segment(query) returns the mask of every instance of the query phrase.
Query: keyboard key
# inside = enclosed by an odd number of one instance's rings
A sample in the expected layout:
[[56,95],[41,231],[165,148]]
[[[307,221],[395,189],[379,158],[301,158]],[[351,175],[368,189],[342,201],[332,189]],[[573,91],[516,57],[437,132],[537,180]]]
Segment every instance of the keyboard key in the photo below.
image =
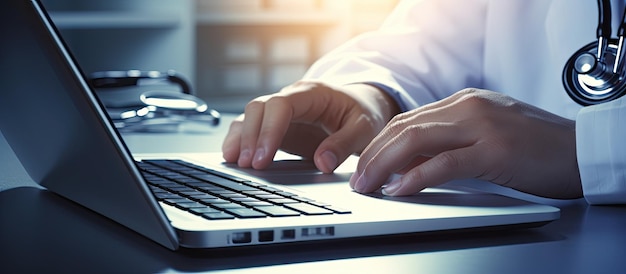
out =
[[266,213],[273,217],[281,217],[294,216],[298,216],[301,214],[300,213],[290,209],[282,207],[283,206],[262,206],[255,208],[258,210]]
[[195,200],[212,199],[220,199],[217,197],[206,193],[200,192],[194,192],[192,193],[182,193],[180,194],[185,195],[191,199]]
[[155,188],[151,188],[152,193],[156,196],[158,195],[156,194],[167,194],[169,193],[165,190],[159,188],[153,187]]
[[257,201],[259,202],[240,202],[243,204],[249,207],[258,208],[256,207],[269,206],[274,206],[271,203],[262,201]]
[[193,192],[194,190],[195,189],[185,186],[184,186],[178,185],[180,186],[172,187],[171,187],[166,188],[173,192],[177,193],[186,192]]
[[204,183],[207,185],[203,186],[200,186],[199,189],[209,192],[214,193],[220,192],[221,193],[235,193],[222,187],[210,184],[208,183]]
[[177,180],[179,182],[189,186],[194,186],[197,184],[206,185],[206,181],[205,183],[204,181],[189,177],[186,178]]
[[180,195],[167,192],[164,192],[160,193],[156,193],[154,194],[159,200],[168,199],[183,198]]
[[257,202],[261,202],[260,200],[252,197],[238,197],[234,198],[230,198],[234,201],[240,203]]
[[327,203],[326,203],[318,201],[309,201],[311,202],[307,202],[316,206],[322,207],[326,207],[331,206]]
[[171,181],[164,178],[158,177],[154,176],[156,177],[151,178],[145,177],[143,178],[150,184],[155,185],[159,185],[164,184],[171,183]]
[[268,200],[273,199],[283,199],[284,197],[279,195],[273,194],[263,194],[259,195],[254,195],[254,196],[259,198]]
[[247,191],[243,191],[241,192],[250,195],[256,196],[269,195],[276,195],[271,193],[270,193],[266,191],[255,189],[256,190]]
[[181,185],[174,182],[167,180],[162,180],[164,181],[152,182],[150,184],[163,188],[167,188],[180,186]]
[[249,198],[248,196],[238,193],[224,193],[219,196],[229,199],[236,200],[236,199]]
[[333,214],[333,211],[323,208],[318,207],[310,204],[302,203],[298,203],[296,204],[286,204],[285,206],[308,215],[318,215]]
[[184,209],[197,208],[207,208],[207,206],[203,204],[196,202],[186,202],[184,203],[176,203],[174,206]]
[[291,199],[285,198],[281,198],[277,199],[268,199],[268,201],[269,201],[276,204],[287,204],[300,203],[299,201]]
[[232,209],[226,209],[227,212],[241,218],[256,218],[264,217],[268,216],[264,213],[247,208],[234,208]]
[[193,201],[186,198],[185,198],[178,196],[181,198],[168,198],[164,199],[165,202],[169,204],[173,204],[189,202],[193,202]]
[[204,181],[198,180],[199,181],[191,182],[185,182],[184,184],[191,187],[196,188],[206,187],[211,186],[210,183]]
[[248,181],[246,182],[245,183],[245,184],[251,186],[255,188],[259,188],[266,185],[256,182]]
[[190,208],[189,211],[195,214],[202,215],[202,214],[211,213],[221,213],[222,211],[213,208],[207,207],[206,206],[202,208]]
[[270,186],[262,185],[264,186],[260,186],[259,188],[265,190],[269,192],[275,193],[284,192],[281,190]]
[[279,194],[286,197],[294,197],[299,196],[293,193],[282,191],[280,191]]
[[226,210],[227,209],[241,209],[246,208],[246,207],[240,204],[232,203],[220,203],[211,205],[217,208]]
[[217,185],[237,191],[249,191],[256,190],[256,188],[240,183],[232,181],[229,180],[224,178],[212,175],[196,175],[197,178],[202,179]]
[[205,199],[201,199],[199,200],[203,203],[214,205],[215,204],[220,204],[231,203],[230,201],[219,198],[209,198]]
[[324,207],[338,214],[348,214],[353,213],[349,210],[337,207],[331,206],[326,206]]
[[231,219],[235,219],[235,216],[232,215],[224,212],[219,212],[215,213],[210,213],[202,214],[202,217],[213,220]]
[[228,174],[214,170],[202,167],[196,166],[196,168],[221,177],[240,183],[249,182],[249,180],[236,176]]
[[297,196],[293,196],[289,198],[293,199],[303,202],[315,202],[313,201],[315,200],[311,199],[305,197]]

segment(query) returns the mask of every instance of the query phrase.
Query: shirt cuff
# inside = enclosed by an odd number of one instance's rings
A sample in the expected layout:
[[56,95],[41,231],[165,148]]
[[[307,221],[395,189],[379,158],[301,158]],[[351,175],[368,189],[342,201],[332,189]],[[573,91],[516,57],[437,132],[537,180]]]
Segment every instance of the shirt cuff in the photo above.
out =
[[383,91],[393,98],[399,107],[401,112],[405,112],[411,109],[407,105],[403,99],[401,93],[398,91],[385,85],[379,83],[369,82],[364,82],[361,84],[365,84],[373,86]]
[[577,115],[576,126],[577,157],[584,196],[589,204],[622,204],[626,202],[626,97],[611,102],[583,108]]

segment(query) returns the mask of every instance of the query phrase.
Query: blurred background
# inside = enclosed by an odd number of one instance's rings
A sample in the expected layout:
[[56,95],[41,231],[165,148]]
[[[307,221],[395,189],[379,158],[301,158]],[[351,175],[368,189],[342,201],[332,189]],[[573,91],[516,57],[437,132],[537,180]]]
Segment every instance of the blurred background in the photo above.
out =
[[86,74],[106,70],[128,70],[132,69],[165,71],[173,68],[186,77],[192,85],[196,95],[207,101],[211,107],[224,112],[240,112],[249,100],[260,95],[274,92],[300,78],[306,70],[317,58],[355,35],[377,28],[399,0],[42,0],[63,37]]

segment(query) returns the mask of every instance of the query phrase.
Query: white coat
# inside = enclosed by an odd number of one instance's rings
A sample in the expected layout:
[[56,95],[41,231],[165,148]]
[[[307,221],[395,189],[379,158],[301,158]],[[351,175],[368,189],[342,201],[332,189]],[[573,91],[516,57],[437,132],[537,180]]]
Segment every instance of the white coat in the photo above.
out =
[[[573,53],[585,45],[596,40],[597,14],[597,2],[593,0],[417,0],[401,2],[379,30],[359,36],[321,58],[313,65],[304,78],[320,80],[333,84],[370,83],[387,90],[405,111],[446,97],[464,88],[473,87],[500,92],[553,113],[576,121],[577,157],[585,199],[591,204],[626,203],[626,96],[608,103],[583,108],[570,99],[564,90],[561,80],[563,66]],[[624,8],[623,1],[612,1],[614,36]]]

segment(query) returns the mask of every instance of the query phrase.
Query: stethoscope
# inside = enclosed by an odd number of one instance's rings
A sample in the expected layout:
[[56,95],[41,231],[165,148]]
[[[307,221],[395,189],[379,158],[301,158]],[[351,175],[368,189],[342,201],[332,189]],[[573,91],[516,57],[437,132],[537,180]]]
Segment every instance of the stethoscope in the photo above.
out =
[[618,32],[618,39],[611,38],[611,11],[610,0],[598,0],[598,16],[597,41],[588,44],[573,54],[567,62],[564,68],[562,78],[565,89],[570,97],[576,102],[584,106],[604,103],[618,98],[626,94],[625,66],[624,45],[624,40],[626,33],[626,9],[624,12]]
[[217,126],[220,121],[220,113],[212,109],[201,99],[191,94],[191,87],[184,78],[172,70],[166,72],[129,70],[127,71],[104,71],[92,73],[89,82],[94,89],[127,87],[132,86],[138,86],[142,80],[163,81],[179,86],[182,92],[173,92],[156,89],[143,92],[138,96],[139,104],[120,108],[107,107],[107,113],[118,130],[133,131],[166,131],[175,130],[183,123],[212,127]]

